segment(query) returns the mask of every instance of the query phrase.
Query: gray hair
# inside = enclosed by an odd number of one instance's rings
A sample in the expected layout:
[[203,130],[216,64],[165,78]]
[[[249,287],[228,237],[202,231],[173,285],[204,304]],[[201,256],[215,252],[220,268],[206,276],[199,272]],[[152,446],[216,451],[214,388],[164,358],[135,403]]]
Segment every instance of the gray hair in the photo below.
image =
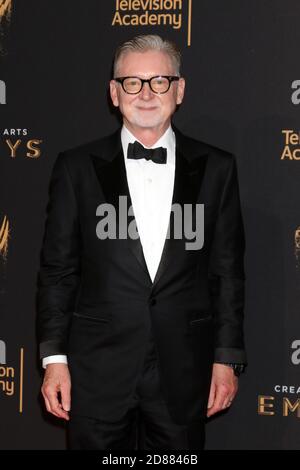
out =
[[120,45],[116,50],[114,60],[113,69],[114,77],[116,77],[120,60],[122,56],[128,52],[145,52],[150,50],[154,50],[163,52],[169,55],[174,67],[175,74],[179,76],[180,74],[181,58],[181,54],[176,44],[168,39],[163,39],[157,35],[138,35]]

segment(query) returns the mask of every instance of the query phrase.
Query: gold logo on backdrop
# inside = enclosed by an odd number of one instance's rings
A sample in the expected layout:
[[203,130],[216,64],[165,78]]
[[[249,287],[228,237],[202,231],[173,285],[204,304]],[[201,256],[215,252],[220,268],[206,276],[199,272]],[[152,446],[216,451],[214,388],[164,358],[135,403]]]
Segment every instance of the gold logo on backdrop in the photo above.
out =
[[299,131],[298,133],[293,130],[289,129],[284,129],[283,128],[282,133],[284,136],[284,147],[281,156],[281,160],[300,160],[300,140]]
[[[276,413],[275,404],[274,399],[275,401],[275,396],[268,396],[258,395],[258,414],[262,416],[273,416],[279,413]],[[287,397],[282,397],[281,408],[280,414],[284,417],[287,417],[293,415],[298,418],[300,418],[300,399],[298,398],[293,401]]]
[[14,158],[21,154],[23,156],[33,159],[38,159],[41,155],[41,149],[40,147],[44,140],[35,138],[29,139],[28,137],[29,131],[25,128],[7,128],[3,130],[2,135],[6,137],[10,137],[14,136],[21,137],[25,135],[26,139],[19,138],[15,139],[7,138],[4,141],[5,145],[4,148],[6,148],[10,157]]
[[296,261],[296,267],[299,268],[300,266],[300,226],[295,230],[294,241],[294,249]]
[[2,257],[6,260],[8,249],[8,240],[10,232],[9,227],[9,222],[6,216],[5,215],[0,226],[0,253]]
[[0,21],[4,16],[8,16],[9,17],[11,13],[12,1],[13,0],[0,0]]
[[[176,30],[180,30],[182,28],[183,20],[183,0],[115,0],[115,10],[112,21],[112,26],[169,26]],[[189,47],[191,44],[191,30],[192,8],[192,0],[186,0],[188,10],[187,17],[187,43]]]
[[[285,417],[294,416],[300,419],[300,398],[298,398],[300,391],[300,386],[296,385],[285,385],[276,384],[274,387],[275,394],[269,395],[258,395],[258,406],[257,411],[259,416],[274,416],[279,414]],[[278,396],[282,394],[282,397]]]
[[19,355],[19,364],[17,368],[12,366],[7,366],[6,355],[6,345],[4,341],[0,339],[0,397],[3,393],[6,397],[11,397],[18,396],[18,403],[19,413],[23,413],[23,399],[24,377],[24,348],[20,348]]
[[[41,155],[41,151],[38,147],[43,141],[40,139],[30,139],[25,144],[28,151],[26,153],[26,157],[28,157],[34,159],[39,158]],[[22,145],[22,141],[23,140],[19,139],[15,142],[12,142],[9,138],[5,141],[10,151],[10,157],[15,158],[17,153],[18,148]]]

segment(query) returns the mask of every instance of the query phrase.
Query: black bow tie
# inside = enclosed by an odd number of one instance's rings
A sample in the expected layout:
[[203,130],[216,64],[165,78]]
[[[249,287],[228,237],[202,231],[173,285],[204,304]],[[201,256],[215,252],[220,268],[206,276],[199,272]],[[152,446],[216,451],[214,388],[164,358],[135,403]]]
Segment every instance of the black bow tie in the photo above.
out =
[[152,160],[154,163],[165,164],[167,159],[167,148],[160,147],[149,149],[146,148],[136,140],[133,144],[131,143],[128,145],[127,158],[132,159],[139,159],[144,158],[147,160]]

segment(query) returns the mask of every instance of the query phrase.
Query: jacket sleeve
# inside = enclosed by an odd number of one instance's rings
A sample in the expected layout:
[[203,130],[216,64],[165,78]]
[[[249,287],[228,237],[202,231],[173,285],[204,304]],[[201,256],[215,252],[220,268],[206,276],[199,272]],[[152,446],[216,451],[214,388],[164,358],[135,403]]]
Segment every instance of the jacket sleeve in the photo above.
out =
[[222,191],[210,258],[209,276],[211,285],[215,319],[215,362],[243,363],[247,365],[247,360],[244,342],[243,326],[244,308],[244,286],[245,282],[244,265],[245,237],[241,211],[237,170],[235,158],[232,154],[228,154],[227,163],[227,170]]
[[68,333],[80,281],[80,236],[77,203],[73,184],[66,164],[65,153],[60,153],[55,161],[52,172],[49,189],[49,198],[46,210],[47,214],[44,234],[40,258],[40,267],[37,280],[37,330],[39,345],[40,358],[58,354],[66,354],[67,350]]

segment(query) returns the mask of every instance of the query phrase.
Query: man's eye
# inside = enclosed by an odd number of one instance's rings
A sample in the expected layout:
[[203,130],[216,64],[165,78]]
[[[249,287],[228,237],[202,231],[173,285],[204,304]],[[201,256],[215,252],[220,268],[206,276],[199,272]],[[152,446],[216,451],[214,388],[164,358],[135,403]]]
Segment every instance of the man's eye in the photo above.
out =
[[160,85],[165,83],[165,79],[161,78],[157,78],[159,79],[155,79],[155,84]]

